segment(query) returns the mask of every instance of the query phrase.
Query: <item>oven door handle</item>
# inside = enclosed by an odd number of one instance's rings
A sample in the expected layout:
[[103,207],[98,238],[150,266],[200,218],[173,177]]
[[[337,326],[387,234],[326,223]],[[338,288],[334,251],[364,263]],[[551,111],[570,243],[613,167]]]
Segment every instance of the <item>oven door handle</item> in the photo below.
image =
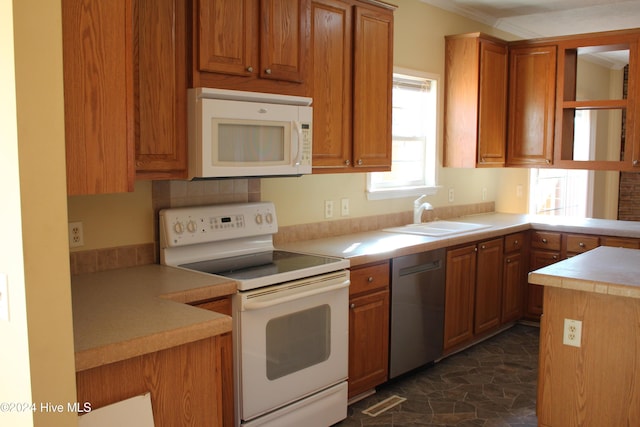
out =
[[288,302],[299,299],[334,291],[341,289],[346,288],[350,285],[350,280],[345,280],[343,282],[304,291],[292,293],[278,297],[273,297],[273,294],[267,297],[253,301],[244,302],[243,307],[244,311],[247,311],[261,309]]

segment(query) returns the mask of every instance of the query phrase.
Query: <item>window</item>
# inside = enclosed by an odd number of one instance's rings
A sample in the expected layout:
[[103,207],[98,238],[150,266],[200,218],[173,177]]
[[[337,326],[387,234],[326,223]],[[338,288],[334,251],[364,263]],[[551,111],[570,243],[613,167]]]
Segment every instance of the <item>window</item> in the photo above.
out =
[[437,76],[410,70],[395,69],[393,77],[392,110],[392,167],[390,172],[377,172],[367,174],[367,198],[372,199],[393,198],[435,193],[436,177],[437,96],[438,80]]
[[591,209],[588,203],[592,180],[588,171],[584,170],[540,169],[531,169],[530,184],[530,214],[555,215],[582,217],[587,217],[591,215]]
[[[531,214],[572,216],[577,217],[590,217],[593,211],[592,207],[594,180],[593,171],[581,170],[541,169],[531,169],[530,176],[530,197],[529,210]],[[587,160],[592,157],[595,145],[594,133],[592,128],[593,118],[591,112],[587,110],[577,110],[574,122],[575,129],[574,144],[574,160]]]

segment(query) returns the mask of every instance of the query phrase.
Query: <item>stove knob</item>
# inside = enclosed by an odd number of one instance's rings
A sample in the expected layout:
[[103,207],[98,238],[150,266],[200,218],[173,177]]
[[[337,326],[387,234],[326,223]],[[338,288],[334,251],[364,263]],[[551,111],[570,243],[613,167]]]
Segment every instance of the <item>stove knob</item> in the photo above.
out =
[[180,222],[178,222],[174,224],[174,232],[177,234],[182,234],[184,231],[184,227],[182,223]]
[[256,214],[255,221],[258,225],[261,225],[263,222],[263,218],[261,214]]
[[271,214],[270,212],[266,214],[266,221],[268,224],[272,224],[273,222],[273,217],[272,212]]
[[187,231],[191,233],[195,233],[197,231],[197,227],[196,223],[192,220],[187,223]]

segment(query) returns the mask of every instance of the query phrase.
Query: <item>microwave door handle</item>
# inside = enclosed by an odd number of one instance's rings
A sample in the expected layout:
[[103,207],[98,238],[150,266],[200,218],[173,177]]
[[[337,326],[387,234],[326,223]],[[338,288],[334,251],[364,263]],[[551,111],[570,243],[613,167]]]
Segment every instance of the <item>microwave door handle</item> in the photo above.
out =
[[293,123],[295,130],[298,135],[297,146],[297,153],[295,159],[294,165],[298,167],[301,163],[302,151],[301,146],[302,148],[302,141],[303,135],[301,125],[299,121],[293,121]]

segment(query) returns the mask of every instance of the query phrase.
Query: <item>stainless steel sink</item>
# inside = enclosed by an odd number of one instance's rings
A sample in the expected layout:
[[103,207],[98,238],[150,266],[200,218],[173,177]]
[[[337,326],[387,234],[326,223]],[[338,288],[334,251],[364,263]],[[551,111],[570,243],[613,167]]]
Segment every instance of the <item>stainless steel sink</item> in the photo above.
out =
[[449,221],[440,220],[425,223],[413,224],[402,226],[383,229],[383,231],[410,234],[414,234],[437,237],[449,235],[459,234],[491,227],[490,225],[473,223]]

